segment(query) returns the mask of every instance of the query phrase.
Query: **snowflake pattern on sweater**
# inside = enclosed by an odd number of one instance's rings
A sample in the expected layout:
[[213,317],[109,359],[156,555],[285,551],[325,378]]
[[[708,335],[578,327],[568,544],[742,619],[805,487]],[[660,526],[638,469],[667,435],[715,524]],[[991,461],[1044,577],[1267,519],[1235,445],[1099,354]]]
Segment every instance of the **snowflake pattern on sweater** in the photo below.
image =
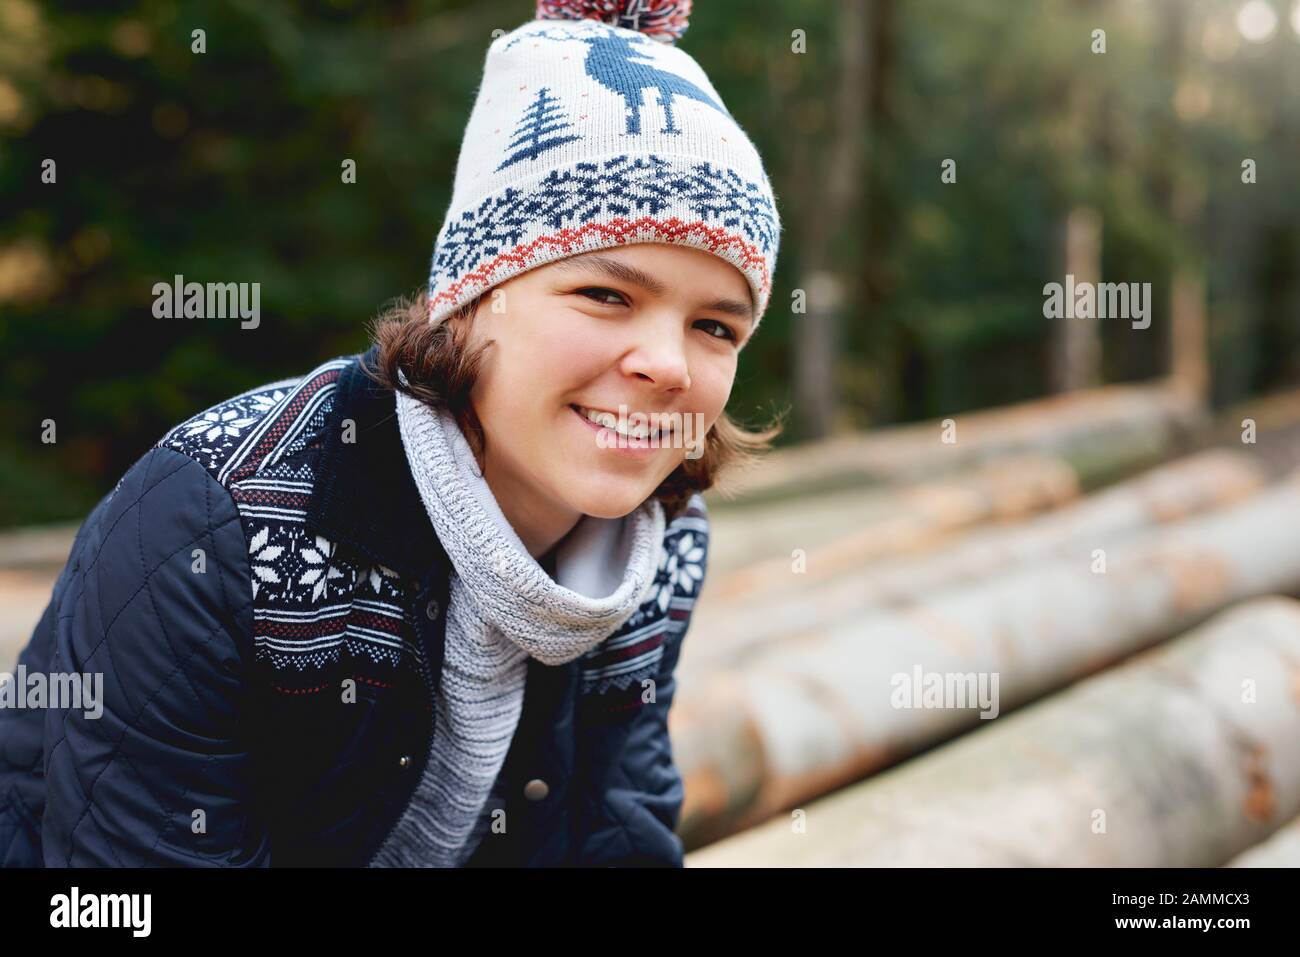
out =
[[[318,475],[314,470],[341,371],[355,356],[327,361],[299,379],[278,381],[228,399],[173,427],[157,444],[196,459],[230,492],[238,510],[248,546],[253,604],[253,638],[258,657],[284,675],[284,687],[300,694],[316,689],[312,675],[347,656],[368,680],[391,680],[393,668],[422,661],[423,652],[408,619],[419,612],[412,607],[419,585],[307,528],[307,510]],[[609,710],[624,710],[640,702],[641,681],[658,673],[667,641],[684,633],[705,575],[708,535],[707,515],[702,497],[697,494],[666,527],[653,587],[641,605],[617,631],[581,659],[581,695],[598,695]]]

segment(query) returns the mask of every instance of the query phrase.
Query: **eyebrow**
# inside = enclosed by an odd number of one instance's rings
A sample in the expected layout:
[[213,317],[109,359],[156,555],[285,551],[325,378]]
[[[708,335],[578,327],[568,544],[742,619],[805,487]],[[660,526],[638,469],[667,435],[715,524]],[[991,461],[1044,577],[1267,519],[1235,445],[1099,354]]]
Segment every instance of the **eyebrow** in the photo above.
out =
[[[558,260],[553,264],[563,269],[580,271],[615,278],[639,287],[655,296],[662,296],[668,292],[668,286],[639,268],[610,257],[598,255],[586,255]],[[721,298],[698,305],[700,309],[722,312],[746,320],[752,324],[754,314],[750,304],[727,298]]]

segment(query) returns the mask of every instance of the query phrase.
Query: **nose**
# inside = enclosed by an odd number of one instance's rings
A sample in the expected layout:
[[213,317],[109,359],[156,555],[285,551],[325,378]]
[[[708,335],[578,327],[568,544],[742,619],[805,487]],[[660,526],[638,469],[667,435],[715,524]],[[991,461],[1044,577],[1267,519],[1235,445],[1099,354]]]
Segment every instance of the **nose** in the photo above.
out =
[[623,372],[654,384],[660,390],[666,391],[670,390],[687,391],[690,387],[691,381],[685,347],[681,330],[667,323],[648,324],[644,333],[632,349],[627,352],[622,362]]

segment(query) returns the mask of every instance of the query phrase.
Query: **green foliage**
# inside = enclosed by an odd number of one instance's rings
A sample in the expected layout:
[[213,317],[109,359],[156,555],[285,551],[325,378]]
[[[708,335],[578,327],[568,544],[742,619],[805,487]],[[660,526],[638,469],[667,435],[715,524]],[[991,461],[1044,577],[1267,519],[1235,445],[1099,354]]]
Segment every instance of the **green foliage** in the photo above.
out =
[[[365,347],[365,323],[391,297],[420,289],[450,192],[461,138],[493,29],[511,29],[533,15],[528,0],[363,3],[358,0],[94,3],[0,0],[0,504],[0,524],[78,518],[168,426],[229,394],[304,371],[325,357]],[[785,224],[771,307],[760,334],[744,352],[730,410],[752,424],[789,405],[800,318],[788,306],[804,278],[806,236],[818,216],[834,219],[833,264],[850,288],[835,375],[845,426],[868,427],[1025,399],[1045,393],[1052,327],[1042,316],[1042,284],[1060,278],[1058,225],[1073,206],[1093,206],[1104,220],[1103,273],[1109,281],[1152,281],[1161,325],[1172,269],[1204,270],[1208,284],[1217,399],[1224,402],[1300,380],[1296,159],[1300,156],[1300,43],[1284,19],[1269,45],[1233,44],[1232,6],[1206,0],[1172,4],[1039,0],[1002,4],[923,0],[873,0],[862,180],[854,209],[827,211],[819,202],[836,130],[843,4],[796,0],[699,2],[682,46],[697,59],[765,157]],[[262,327],[254,334],[221,322],[153,319],[151,286],[179,273],[189,280],[261,282]],[[1143,378],[1164,371],[1164,338],[1113,324],[1103,330],[1107,379]],[[1259,185],[1240,183],[1242,157],[1258,161]],[[43,159],[58,160],[58,187],[40,184]],[[40,443],[40,421],[58,422],[59,443]],[[1090,30],[1107,29],[1107,53],[1090,52]],[[957,160],[957,184],[939,181],[944,158]],[[206,30],[207,54],[191,53],[193,29]],[[357,184],[341,184],[341,163],[356,161]],[[793,30],[806,36],[807,53],[791,52]]]

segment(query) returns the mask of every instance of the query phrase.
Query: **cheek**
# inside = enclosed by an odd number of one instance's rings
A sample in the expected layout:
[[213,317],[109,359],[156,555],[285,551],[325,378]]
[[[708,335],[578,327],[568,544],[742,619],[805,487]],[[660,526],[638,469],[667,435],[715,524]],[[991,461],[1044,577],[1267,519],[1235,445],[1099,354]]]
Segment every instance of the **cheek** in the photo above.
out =
[[546,348],[538,350],[533,359],[544,372],[544,376],[553,393],[567,395],[598,378],[605,373],[616,360],[616,356],[592,337],[557,337],[548,343]]
[[482,366],[473,391],[475,407],[489,429],[489,418],[499,428],[509,430],[512,422],[522,430],[550,417],[586,384],[599,377],[614,360],[609,342],[596,335],[568,310],[523,310],[511,316],[494,331],[496,341]]
[[710,424],[721,414],[730,396],[735,377],[736,364],[734,359],[720,361],[715,357],[709,357],[694,364],[694,371],[692,377],[692,407],[705,415],[706,422]]
[[602,375],[616,359],[616,345],[609,337],[595,334],[590,323],[565,310],[552,312],[540,321],[529,323],[528,334],[519,338],[514,344],[510,363],[515,381],[528,386],[528,394],[551,405],[566,401],[574,392]]

